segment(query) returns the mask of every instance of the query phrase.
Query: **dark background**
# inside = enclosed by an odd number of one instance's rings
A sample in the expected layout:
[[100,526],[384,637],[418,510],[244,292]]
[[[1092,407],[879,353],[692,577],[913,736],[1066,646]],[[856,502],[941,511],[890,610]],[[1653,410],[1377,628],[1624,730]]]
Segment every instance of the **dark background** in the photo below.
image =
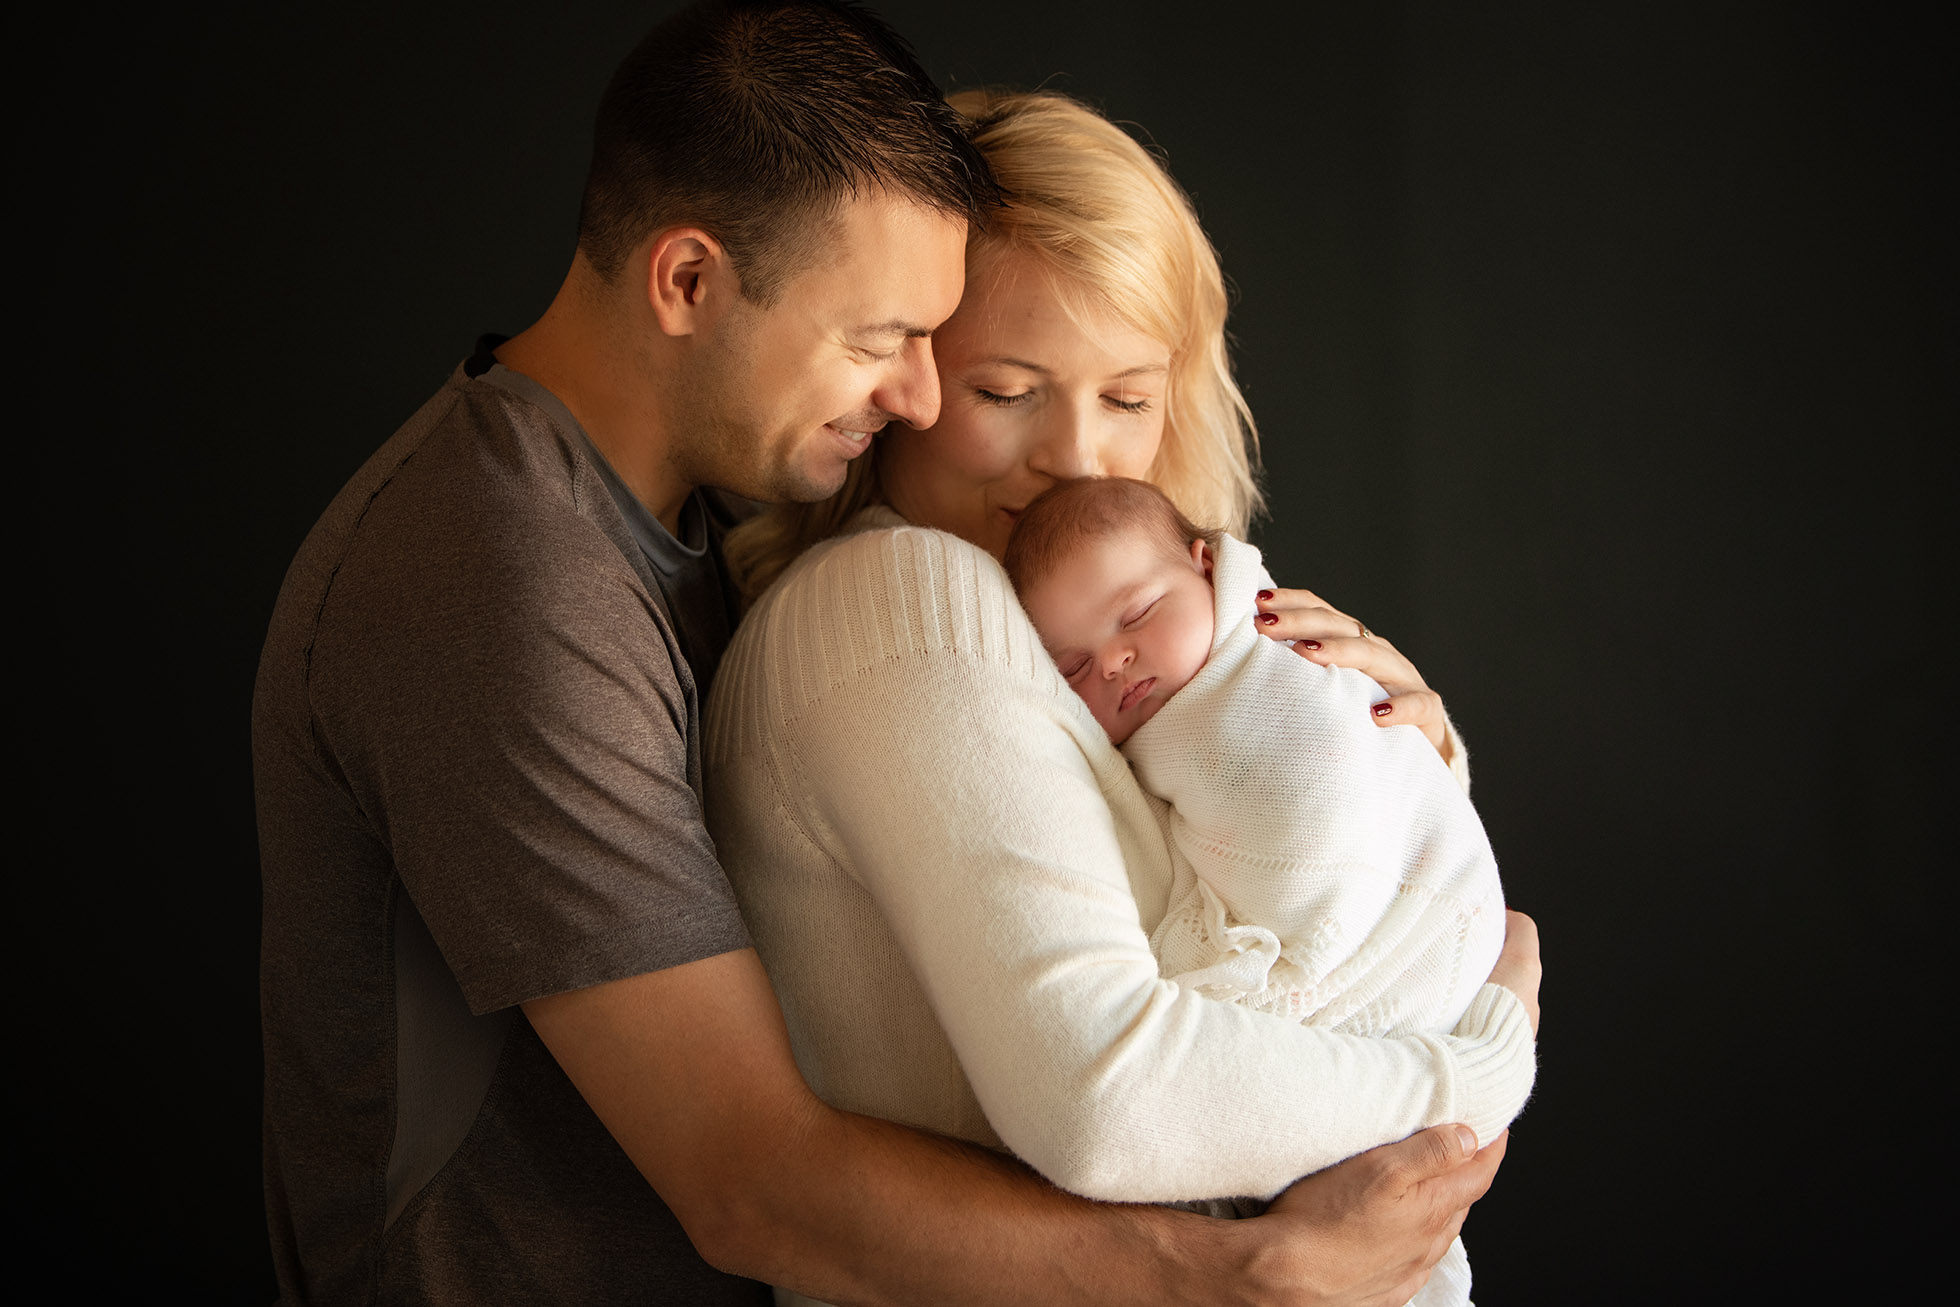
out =
[[[1934,916],[1955,859],[1931,845],[1935,811],[1949,812],[1948,711],[1927,615],[1953,599],[1928,558],[1955,420],[1950,47],[1900,21],[1785,4],[1188,6],[891,0],[884,8],[948,89],[988,80],[1057,86],[1145,127],[1195,198],[1236,289],[1237,365],[1263,431],[1273,518],[1256,533],[1281,579],[1321,590],[1411,651],[1472,742],[1478,791],[1514,902],[1540,921],[1548,967],[1540,1090],[1469,1233],[1482,1303],[1897,1299],[1919,1291],[1954,1154]],[[28,299],[19,443],[32,451],[25,630],[53,637],[26,683],[33,785],[17,819],[49,833],[23,842],[16,1196],[29,1252],[76,1283],[250,1304],[271,1298],[258,1191],[257,876],[246,734],[255,656],[285,562],[337,487],[489,328],[515,332],[542,310],[568,262],[589,117],[612,66],[665,5],[481,3],[189,10],[22,28],[15,61],[47,79],[16,132],[32,184],[14,191]]]

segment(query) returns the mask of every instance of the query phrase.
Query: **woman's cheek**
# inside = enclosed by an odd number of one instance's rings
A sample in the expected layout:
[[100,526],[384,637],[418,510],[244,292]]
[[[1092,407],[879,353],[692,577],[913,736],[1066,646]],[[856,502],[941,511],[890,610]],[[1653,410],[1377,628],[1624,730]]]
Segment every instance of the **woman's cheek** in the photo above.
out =
[[1138,479],[1147,479],[1163,439],[1164,421],[1160,406],[1147,417],[1131,417],[1128,427],[1118,437],[1117,444],[1121,452],[1120,457],[1112,462],[1110,474]]
[[1012,472],[1019,443],[1016,434],[1018,427],[1012,410],[989,406],[962,414],[962,438],[955,456],[966,476],[977,484],[995,481]]

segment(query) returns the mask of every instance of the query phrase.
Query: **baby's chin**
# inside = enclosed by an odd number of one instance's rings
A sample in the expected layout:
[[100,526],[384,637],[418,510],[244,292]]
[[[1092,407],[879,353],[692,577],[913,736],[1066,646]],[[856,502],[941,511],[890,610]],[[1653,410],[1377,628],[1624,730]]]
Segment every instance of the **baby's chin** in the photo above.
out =
[[1135,732],[1157,712],[1164,700],[1152,696],[1134,711],[1121,715],[1113,721],[1101,722],[1112,744],[1121,748]]

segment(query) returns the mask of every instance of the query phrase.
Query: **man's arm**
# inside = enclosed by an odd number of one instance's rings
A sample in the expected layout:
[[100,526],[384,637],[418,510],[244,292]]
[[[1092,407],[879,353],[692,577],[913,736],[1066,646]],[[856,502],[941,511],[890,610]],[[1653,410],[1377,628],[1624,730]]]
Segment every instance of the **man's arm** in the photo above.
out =
[[810,1093],[794,1063],[780,1011],[755,953],[744,950],[525,1003],[524,1010],[550,1051],[712,1264],[837,1303],[1259,1303],[1309,1307],[1388,1307],[1406,1302],[1453,1237],[1468,1206],[1486,1190],[1504,1150],[1502,1141],[1476,1154],[1468,1130],[1444,1125],[1353,1159],[1294,1186],[1265,1217],[1231,1223],[1165,1209],[1092,1203],[1057,1190],[1014,1161],[979,1148],[830,1108]]

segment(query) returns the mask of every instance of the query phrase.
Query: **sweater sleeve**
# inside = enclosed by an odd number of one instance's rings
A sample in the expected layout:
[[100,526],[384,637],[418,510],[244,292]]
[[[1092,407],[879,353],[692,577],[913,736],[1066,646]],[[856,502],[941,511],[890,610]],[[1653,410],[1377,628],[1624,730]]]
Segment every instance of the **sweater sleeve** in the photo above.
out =
[[[1533,1044],[1521,1003],[1497,988],[1453,1034],[1376,1040],[1299,1026],[1204,998],[1158,977],[1126,857],[1167,865],[1158,819],[1121,758],[1053,668],[992,558],[941,532],[901,529],[860,534],[792,573],[753,613],[721,673],[711,745],[749,757],[769,775],[732,792],[772,796],[785,813],[722,812],[717,827],[786,817],[823,864],[852,879],[874,905],[1001,1141],[1060,1186],[1094,1197],[1135,1202],[1275,1192],[1299,1176],[1433,1123],[1462,1119],[1479,1131],[1516,1110],[1529,1086]],[[835,939],[795,944],[847,953]]]

